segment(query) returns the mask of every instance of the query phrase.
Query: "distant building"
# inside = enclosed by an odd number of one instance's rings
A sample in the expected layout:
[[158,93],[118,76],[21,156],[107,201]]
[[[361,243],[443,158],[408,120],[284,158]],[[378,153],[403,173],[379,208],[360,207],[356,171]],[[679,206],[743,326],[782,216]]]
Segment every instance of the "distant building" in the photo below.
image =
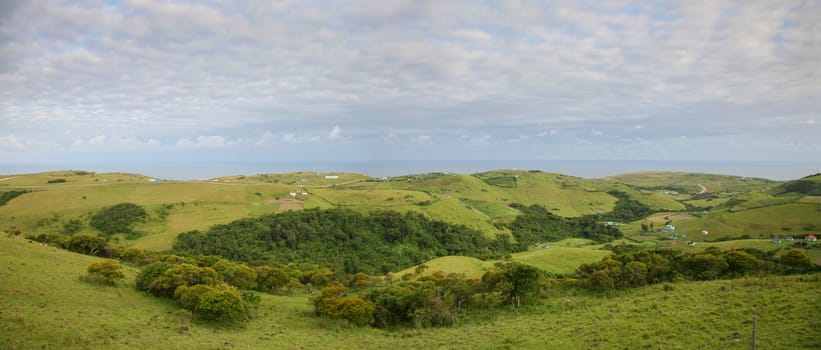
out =
[[809,235],[805,236],[804,240],[808,242],[815,242],[817,241],[817,237],[813,235]]
[[779,238],[775,238],[771,241],[774,243],[780,243],[783,241]]
[[327,175],[323,178],[328,179],[337,179],[340,177],[336,175]]

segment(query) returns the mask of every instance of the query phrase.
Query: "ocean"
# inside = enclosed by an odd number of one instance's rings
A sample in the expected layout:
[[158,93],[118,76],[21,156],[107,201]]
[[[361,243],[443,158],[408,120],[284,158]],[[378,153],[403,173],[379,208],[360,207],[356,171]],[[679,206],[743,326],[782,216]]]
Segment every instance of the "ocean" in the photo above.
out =
[[710,173],[765,178],[775,180],[790,180],[821,172],[821,162],[775,161],[710,161],[634,160],[406,160],[387,160],[383,161],[371,161],[285,162],[267,162],[263,163],[239,162],[134,163],[78,164],[0,164],[0,174],[17,174],[69,169],[99,172],[119,172],[136,173],[161,179],[178,180],[192,180],[234,175],[247,175],[301,171],[328,172],[352,172],[377,177],[385,177],[436,172],[445,172],[467,174],[499,169],[523,169],[565,174],[585,178],[596,178],[632,172],[647,171],[672,171]]

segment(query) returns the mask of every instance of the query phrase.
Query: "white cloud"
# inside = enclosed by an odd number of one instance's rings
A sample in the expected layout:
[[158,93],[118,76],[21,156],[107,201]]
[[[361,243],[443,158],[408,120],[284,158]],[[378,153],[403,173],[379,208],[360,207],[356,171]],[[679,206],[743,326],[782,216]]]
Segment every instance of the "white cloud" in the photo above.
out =
[[[335,6],[311,2],[224,3],[220,1],[190,2],[119,1],[115,2],[23,2],[0,10],[0,129],[31,140],[47,140],[60,149],[142,144],[159,147],[220,148],[250,140],[250,144],[313,143],[350,138],[350,130],[356,130],[357,141],[337,144],[351,154],[364,144],[400,150],[398,139],[419,142],[418,134],[430,137],[426,142],[445,144],[466,134],[471,142],[523,141],[519,135],[551,136],[550,147],[573,144],[573,137],[597,136],[602,150],[619,148],[615,140],[649,129],[660,135],[641,135],[646,138],[675,138],[669,130],[691,134],[708,125],[716,151],[727,157],[754,157],[754,149],[730,148],[718,140],[742,133],[749,141],[771,135],[784,144],[793,139],[813,140],[816,125],[821,103],[816,75],[821,46],[814,44],[818,18],[805,5],[763,0],[739,2],[663,2],[652,6],[611,4],[520,2],[341,1]],[[821,157],[807,141],[782,154],[769,153],[775,159]],[[429,156],[421,151],[402,150],[410,159]],[[127,142],[116,137],[125,134],[137,138]],[[468,147],[457,156],[474,156]],[[499,147],[516,147],[502,142]]]
[[341,139],[343,138],[342,133],[342,129],[337,125],[335,125],[332,129],[327,136],[328,139],[335,140]]
[[281,141],[288,143],[295,144],[311,143],[315,143],[320,141],[320,137],[315,135],[303,134],[297,134],[289,133],[282,136]]
[[106,136],[104,135],[98,135],[88,140],[88,144],[91,145],[95,146],[104,144],[106,140]]
[[199,136],[192,140],[188,138],[184,138],[180,139],[176,142],[176,146],[182,148],[220,148],[237,142],[228,142],[223,136],[215,135],[210,136]]
[[518,143],[525,142],[529,140],[529,136],[525,135],[519,135],[519,136],[515,138],[511,138],[507,140],[510,143]]
[[427,143],[431,141],[431,136],[427,135],[420,135],[414,139],[415,142],[420,143]]
[[7,148],[18,150],[20,150],[24,149],[24,146],[23,141],[18,138],[15,135],[11,134],[13,135],[8,135],[0,139],[2,142],[1,144]]

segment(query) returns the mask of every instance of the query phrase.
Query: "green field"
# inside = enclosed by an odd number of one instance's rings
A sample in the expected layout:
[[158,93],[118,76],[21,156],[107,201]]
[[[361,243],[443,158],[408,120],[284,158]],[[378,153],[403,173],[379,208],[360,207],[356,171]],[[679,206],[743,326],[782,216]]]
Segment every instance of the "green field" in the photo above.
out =
[[140,348],[163,349],[258,349],[263,348],[350,349],[373,348],[522,349],[545,348],[572,349],[695,349],[748,349],[750,344],[752,316],[757,318],[757,346],[762,349],[819,349],[821,341],[815,334],[821,325],[821,304],[815,299],[821,283],[821,275],[754,278],[722,281],[675,283],[666,292],[661,284],[603,295],[556,290],[535,304],[517,309],[502,309],[485,312],[478,311],[459,318],[456,325],[446,328],[384,330],[368,328],[350,328],[345,323],[313,316],[306,295],[276,296],[263,294],[260,309],[256,317],[243,325],[226,327],[190,320],[190,316],[169,302],[137,291],[133,288],[134,268],[128,268],[126,283],[115,287],[104,287],[86,284],[78,280],[87,265],[100,259],[71,253],[18,238],[2,237],[0,242],[0,348],[9,349],[127,349]]

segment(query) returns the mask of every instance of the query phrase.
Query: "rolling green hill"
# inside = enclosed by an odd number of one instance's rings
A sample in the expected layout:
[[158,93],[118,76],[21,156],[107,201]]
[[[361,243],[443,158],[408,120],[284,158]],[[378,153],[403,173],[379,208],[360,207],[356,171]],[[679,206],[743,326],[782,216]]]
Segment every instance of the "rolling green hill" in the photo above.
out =
[[150,219],[134,228],[144,234],[134,241],[115,236],[123,244],[154,250],[168,250],[179,233],[195,229],[202,230],[242,218],[300,209],[342,207],[361,212],[387,210],[419,212],[431,219],[462,225],[481,231],[490,239],[501,233],[511,234],[507,226],[522,212],[510,206],[514,203],[543,206],[556,215],[568,218],[613,211],[617,198],[607,192],[619,191],[663,214],[652,215],[649,219],[628,223],[620,229],[630,235],[641,233],[641,223],[654,222],[661,227],[668,220],[685,232],[711,231],[710,237],[690,237],[694,240],[736,238],[746,235],[755,238],[818,233],[821,228],[821,196],[802,193],[802,182],[821,182],[821,174],[798,180],[798,192],[785,192],[793,182],[778,182],[762,179],[723,175],[658,172],[626,174],[600,179],[584,179],[566,175],[522,170],[496,170],[471,175],[444,173],[419,174],[377,179],[358,174],[302,172],[282,174],[236,175],[198,181],[165,181],[134,174],[97,174],[85,171],[65,170],[44,173],[0,176],[0,192],[29,191],[10,200],[0,208],[0,225],[5,228],[14,227],[26,234],[60,233],[73,220],[83,224],[80,232],[95,233],[88,225],[89,216],[105,207],[124,202],[131,202],[146,207]]

